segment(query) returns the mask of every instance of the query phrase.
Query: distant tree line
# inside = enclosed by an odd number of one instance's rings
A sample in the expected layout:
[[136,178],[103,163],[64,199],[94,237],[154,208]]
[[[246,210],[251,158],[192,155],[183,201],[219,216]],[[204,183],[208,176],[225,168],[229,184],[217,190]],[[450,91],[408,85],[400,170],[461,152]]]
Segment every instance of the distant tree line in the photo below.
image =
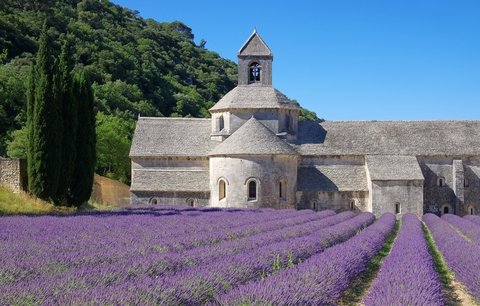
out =
[[[130,181],[130,165],[128,155],[136,120],[139,115],[146,116],[210,117],[209,110],[223,95],[236,86],[237,68],[234,62],[222,58],[216,53],[208,50],[206,40],[201,40],[197,46],[191,28],[180,22],[163,23],[141,18],[136,12],[111,3],[105,0],[1,0],[0,5],[0,156],[25,157],[27,138],[27,103],[26,94],[30,69],[40,45],[40,30],[46,17],[49,25],[48,32],[53,50],[60,50],[67,35],[71,49],[68,58],[75,73],[82,72],[91,81],[95,99],[97,141],[96,172],[127,183]],[[302,117],[316,118],[314,113],[302,110]]]

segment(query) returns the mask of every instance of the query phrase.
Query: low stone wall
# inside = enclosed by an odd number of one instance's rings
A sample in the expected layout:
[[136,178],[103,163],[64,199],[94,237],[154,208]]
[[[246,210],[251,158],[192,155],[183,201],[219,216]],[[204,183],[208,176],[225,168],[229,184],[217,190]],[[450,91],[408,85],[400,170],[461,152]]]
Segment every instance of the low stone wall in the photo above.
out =
[[11,189],[15,192],[25,191],[27,187],[28,182],[27,171],[27,167],[26,160],[22,159],[10,158],[0,158],[0,185],[5,186]]

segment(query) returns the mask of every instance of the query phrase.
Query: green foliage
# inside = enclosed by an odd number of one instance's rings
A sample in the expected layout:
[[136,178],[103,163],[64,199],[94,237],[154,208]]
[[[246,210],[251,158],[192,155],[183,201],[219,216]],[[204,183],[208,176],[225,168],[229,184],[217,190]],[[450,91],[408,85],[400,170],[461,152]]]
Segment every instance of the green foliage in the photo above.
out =
[[[205,41],[195,44],[192,29],[179,21],[164,23],[139,17],[138,13],[109,2],[93,0],[1,0],[0,5],[0,156],[6,153],[6,142],[16,143],[14,131],[20,130],[26,123],[28,109],[27,105],[29,68],[39,47],[38,39],[45,17],[50,25],[48,32],[54,50],[60,50],[64,40],[71,42],[68,65],[77,73],[83,72],[93,84],[96,109],[106,115],[120,118],[132,126],[138,116],[155,116],[209,117],[209,108],[237,84],[237,65],[233,62],[222,58],[216,53],[205,49]],[[108,166],[103,160],[98,160],[97,172],[104,173],[108,167],[111,176],[128,180],[121,166]],[[314,113],[302,110],[301,118],[317,118]],[[41,81],[34,78],[31,83]]]
[[28,161],[29,191],[34,195],[44,200],[48,200],[54,197],[57,190],[60,168],[58,164],[61,159],[60,149],[61,147],[61,130],[59,101],[55,91],[54,77],[55,71],[54,61],[47,31],[47,26],[45,22],[41,33],[39,50],[37,55],[34,78],[35,80],[34,89],[28,88],[28,92],[34,91],[32,116],[29,128],[32,134],[29,140],[29,149],[31,154]]
[[25,126],[20,129],[13,131],[8,135],[6,145],[7,143],[7,152],[8,156],[16,158],[27,158],[27,153],[28,139],[27,141],[28,130],[26,126]]
[[130,121],[125,120],[113,115],[107,115],[101,112],[98,112],[96,118],[96,126],[97,142],[96,146],[97,150],[97,170],[100,174],[126,183],[130,183],[130,160],[128,156],[131,145],[134,124]]
[[[96,109],[111,118],[116,117],[126,121],[129,126],[133,125],[138,116],[209,116],[208,109],[226,93],[235,86],[237,69],[235,63],[221,58],[215,53],[195,44],[192,29],[180,22],[162,23],[138,17],[138,13],[106,1],[86,0],[45,0],[2,0],[0,7],[0,156],[6,154],[6,140],[11,145],[17,144],[15,131],[26,125],[28,71],[39,45],[37,40],[45,15],[51,27],[48,32],[55,50],[60,50],[63,41],[68,38],[72,45],[69,58],[76,73],[83,71],[93,83]],[[104,160],[98,160],[98,173],[110,172],[110,176],[127,181],[130,175],[125,173],[123,166],[114,165]],[[132,139],[132,131],[123,139]],[[122,163],[128,157],[122,156]],[[99,158],[103,158],[105,154],[99,154]]]
[[61,140],[61,158],[58,165],[61,179],[59,181],[55,197],[57,202],[63,202],[66,198],[69,187],[71,183],[76,155],[76,148],[75,143],[77,131],[78,111],[78,99],[75,99],[73,92],[73,83],[71,73],[71,66],[69,62],[72,50],[68,39],[66,39],[62,46],[57,77],[56,90],[58,96],[61,116],[62,131]]
[[81,73],[73,80],[78,84],[74,86],[74,96],[77,100],[78,106],[78,120],[75,144],[76,151],[74,167],[70,190],[71,202],[77,206],[81,205],[89,199],[91,194],[94,176],[96,157],[96,145],[95,122],[94,99],[92,88],[86,78],[85,73]]

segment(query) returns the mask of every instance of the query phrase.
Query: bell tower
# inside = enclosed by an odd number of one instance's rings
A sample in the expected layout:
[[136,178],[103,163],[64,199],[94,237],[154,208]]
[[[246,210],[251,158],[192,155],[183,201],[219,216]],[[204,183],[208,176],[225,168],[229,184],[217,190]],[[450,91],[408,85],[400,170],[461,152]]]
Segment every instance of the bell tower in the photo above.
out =
[[273,54],[269,48],[258,34],[255,28],[255,30],[238,52],[238,85],[249,85],[251,84],[268,86],[272,86],[272,70]]

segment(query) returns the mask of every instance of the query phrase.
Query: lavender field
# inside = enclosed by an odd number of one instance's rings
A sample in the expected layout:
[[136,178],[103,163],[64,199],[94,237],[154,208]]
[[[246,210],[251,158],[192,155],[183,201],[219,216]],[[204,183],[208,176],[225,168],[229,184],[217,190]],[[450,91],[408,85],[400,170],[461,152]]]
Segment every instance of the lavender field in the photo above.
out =
[[[167,305],[337,305],[347,290],[351,290],[355,280],[371,272],[371,261],[381,260],[380,268],[359,298],[366,305],[448,305],[444,297],[445,290],[427,245],[421,220],[414,215],[406,214],[400,222],[400,229],[395,237],[396,216],[387,213],[376,219],[371,213],[362,213],[301,210],[242,209],[142,208],[137,207],[120,211],[66,215],[0,217],[0,305],[144,305],[148,304]],[[424,215],[423,219],[448,267],[472,298],[480,301],[480,222],[474,217]],[[392,249],[387,248],[389,238],[395,238]],[[388,255],[381,259],[380,250],[387,250]]]

